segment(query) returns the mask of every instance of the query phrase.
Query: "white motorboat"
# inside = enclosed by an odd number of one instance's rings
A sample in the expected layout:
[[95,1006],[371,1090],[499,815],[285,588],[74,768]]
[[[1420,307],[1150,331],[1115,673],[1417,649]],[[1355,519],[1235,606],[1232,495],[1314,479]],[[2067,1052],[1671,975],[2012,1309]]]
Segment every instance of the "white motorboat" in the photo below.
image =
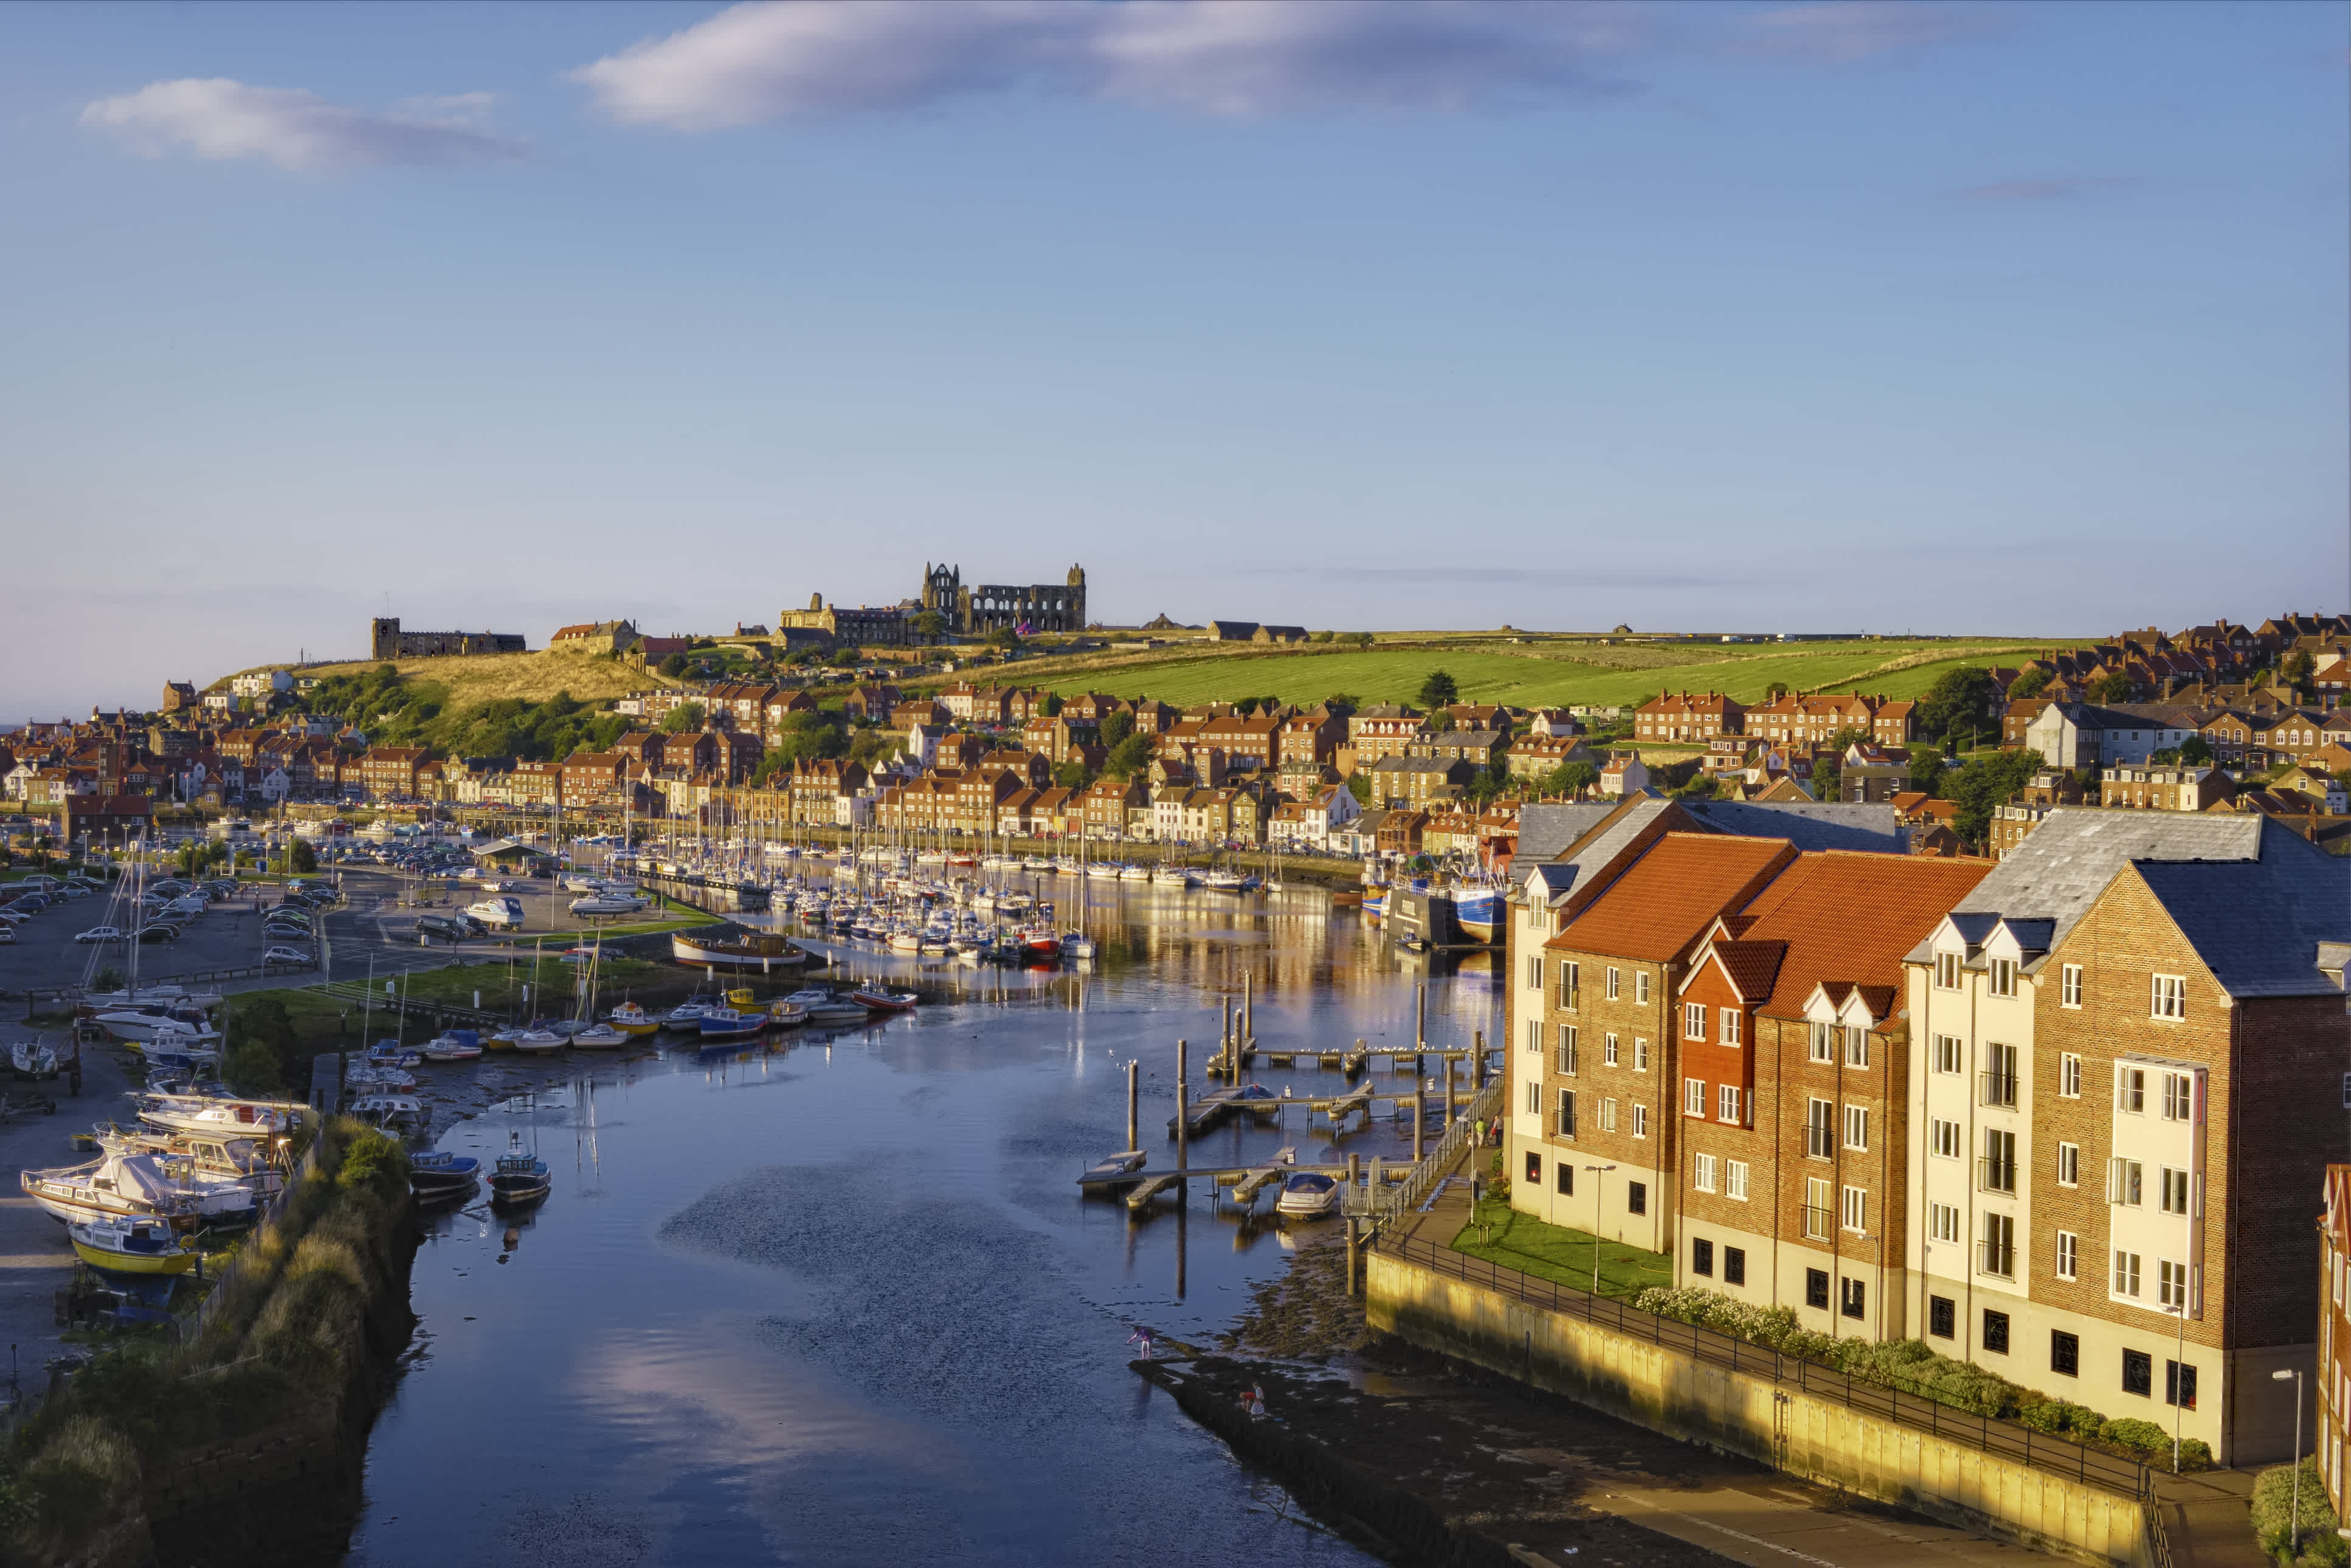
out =
[[572,915],[590,916],[634,914],[645,908],[647,901],[638,897],[610,894],[601,894],[576,899],[567,906]]
[[1193,873],[1185,867],[1162,865],[1152,872],[1149,880],[1154,885],[1181,887],[1193,886],[1196,879]]
[[628,1044],[631,1037],[606,1022],[598,1022],[582,1029],[571,1036],[570,1042],[577,1049],[596,1051],[615,1050]]
[[54,1046],[37,1040],[18,1042],[10,1047],[11,1064],[15,1072],[20,1078],[46,1079],[55,1077],[58,1070],[57,1051]]
[[346,1088],[358,1092],[376,1092],[397,1093],[415,1090],[418,1082],[413,1074],[402,1069],[387,1067],[357,1066],[347,1071],[344,1080]]
[[567,1042],[564,1037],[549,1029],[534,1029],[518,1031],[512,1039],[512,1048],[519,1052],[529,1054],[549,1054],[563,1049]]
[[159,1094],[142,1099],[139,1113],[141,1120],[166,1130],[202,1133],[276,1134],[289,1131],[295,1116],[288,1109],[263,1103],[186,1095]]
[[1340,1184],[1332,1176],[1322,1173],[1301,1171],[1291,1174],[1285,1179],[1276,1207],[1278,1214],[1297,1218],[1308,1218],[1326,1215],[1336,1211],[1341,1197]]
[[425,1043],[421,1051],[428,1062],[449,1063],[473,1060],[481,1056],[485,1051],[474,1030],[451,1030]]
[[1141,863],[1132,863],[1123,866],[1119,873],[1119,881],[1146,883],[1152,880],[1154,873],[1152,868]]
[[202,1049],[218,1044],[218,1032],[205,1026],[160,1011],[116,1010],[99,1014],[94,1020],[117,1040],[140,1045],[157,1041]]

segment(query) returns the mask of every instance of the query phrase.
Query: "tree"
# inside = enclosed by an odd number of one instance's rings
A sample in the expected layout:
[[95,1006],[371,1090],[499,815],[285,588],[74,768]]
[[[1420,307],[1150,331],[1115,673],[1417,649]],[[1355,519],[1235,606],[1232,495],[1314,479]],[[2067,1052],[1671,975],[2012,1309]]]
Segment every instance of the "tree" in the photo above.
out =
[[1579,800],[1599,784],[1600,776],[1598,768],[1590,762],[1577,761],[1564,764],[1553,772],[1559,789]]
[[1359,803],[1369,806],[1373,800],[1370,776],[1367,772],[1359,771],[1351,775],[1346,781],[1347,789]]
[[1945,769],[1944,758],[1939,748],[1932,744],[1919,744],[1908,748],[1911,775],[1911,789],[1934,799],[1938,795]]
[[1764,694],[1766,702],[1774,701],[1790,694],[1791,688],[1786,681],[1774,681],[1768,685]]
[[683,653],[674,653],[662,661],[658,667],[659,673],[672,678],[683,677],[689,666],[687,659]]
[[2089,683],[2085,689],[2087,700],[2098,704],[2113,704],[2129,701],[2133,694],[2133,683],[2127,674],[2120,671],[2113,671],[2097,677]]
[[914,618],[913,628],[918,635],[927,640],[935,640],[946,634],[949,625],[945,615],[935,609],[925,609]]
[[314,848],[308,840],[296,837],[290,842],[287,858],[289,871],[297,874],[314,874],[318,869],[318,859]]
[[1147,769],[1155,752],[1155,737],[1136,732],[1126,737],[1110,749],[1103,768],[1104,775],[1130,778]]
[[2008,688],[2007,696],[2011,702],[2038,695],[2049,683],[2051,673],[2044,667],[2035,665],[2023,670]]
[[1334,635],[1332,632],[1326,630],[1314,632],[1311,639],[1313,643],[1326,644],[1332,643]]
[[1992,811],[2027,784],[2044,764],[2041,752],[2031,750],[1998,750],[1979,753],[1952,773],[1945,796],[1959,807],[1953,822],[1954,831],[1973,849],[1982,847]]
[[1059,716],[1063,705],[1062,699],[1059,694],[1049,692],[1044,695],[1041,712],[1048,717]]
[[681,734],[702,729],[706,716],[706,710],[701,703],[687,702],[673,706],[663,719],[662,727],[667,734]]
[[1980,730],[1990,716],[1998,690],[1988,673],[1980,667],[1965,666],[1947,671],[1917,702],[1917,717],[1920,728],[1931,738],[1946,739]]
[[255,1039],[240,1046],[231,1054],[225,1068],[228,1085],[241,1093],[252,1096],[268,1094],[282,1088],[279,1060],[275,1049]]
[[1418,691],[1417,700],[1425,709],[1434,710],[1456,702],[1458,698],[1458,684],[1444,669],[1438,668],[1430,673]]
[[1086,767],[1082,760],[1073,757],[1061,764],[1056,770],[1054,776],[1055,783],[1061,788],[1078,789],[1085,788],[1089,780]]
[[1103,717],[1100,726],[1100,742],[1106,747],[1115,750],[1119,745],[1134,733],[1134,723],[1133,715],[1125,710],[1115,709]]
[[987,632],[984,638],[985,643],[1008,653],[1018,652],[1023,645],[1022,641],[1015,630],[1008,626],[999,626]]
[[2213,754],[2208,739],[2199,734],[2189,735],[2178,748],[2178,759],[2181,764],[2199,768],[2210,765],[2213,759]]
[[861,663],[861,651],[855,644],[841,643],[833,646],[824,653],[825,664],[836,668],[853,668]]
[[2315,664],[2314,657],[2307,649],[2297,648],[2287,654],[2280,664],[2280,673],[2285,683],[2298,688],[2306,687],[2314,674]]
[[1323,700],[1323,706],[1337,714],[1350,714],[1362,706],[1361,698],[1353,693],[1341,692],[1329,695]]

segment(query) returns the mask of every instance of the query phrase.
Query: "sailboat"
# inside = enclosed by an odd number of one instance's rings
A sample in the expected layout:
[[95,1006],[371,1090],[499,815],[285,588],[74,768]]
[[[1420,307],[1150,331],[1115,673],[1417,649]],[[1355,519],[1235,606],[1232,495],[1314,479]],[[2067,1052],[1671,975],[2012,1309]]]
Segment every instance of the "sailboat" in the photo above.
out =
[[627,1044],[632,1036],[609,1020],[594,1021],[595,1000],[601,956],[600,939],[591,948],[585,975],[580,979],[581,994],[577,1018],[579,1025],[571,1036],[570,1043],[575,1049],[592,1051],[616,1050]]

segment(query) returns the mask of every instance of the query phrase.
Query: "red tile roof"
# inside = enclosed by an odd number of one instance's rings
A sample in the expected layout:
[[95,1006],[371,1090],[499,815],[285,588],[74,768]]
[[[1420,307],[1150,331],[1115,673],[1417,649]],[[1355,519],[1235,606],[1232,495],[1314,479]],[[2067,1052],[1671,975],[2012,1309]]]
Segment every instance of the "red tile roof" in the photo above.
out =
[[1742,934],[1741,946],[1769,941],[1787,944],[1770,998],[1761,1010],[1775,1017],[1798,1018],[1816,984],[1838,981],[1868,988],[1902,987],[1902,958],[1994,868],[1987,862],[1833,851],[1804,854],[1748,905],[1755,922]]
[[1677,960],[1705,935],[1720,915],[1744,907],[1774,873],[1797,857],[1786,841],[1699,833],[1667,833],[1583,910],[1581,915],[1545,945],[1550,947],[1656,962]]

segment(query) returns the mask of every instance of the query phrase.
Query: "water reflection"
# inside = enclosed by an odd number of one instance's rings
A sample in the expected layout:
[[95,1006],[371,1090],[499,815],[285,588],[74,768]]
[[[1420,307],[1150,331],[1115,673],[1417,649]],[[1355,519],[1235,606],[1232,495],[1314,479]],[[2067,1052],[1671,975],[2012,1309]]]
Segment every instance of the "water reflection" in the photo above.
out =
[[[441,1218],[417,1258],[413,1299],[432,1343],[377,1429],[354,1563],[1150,1563],[1251,1560],[1287,1564],[1368,1562],[1335,1540],[1252,1508],[1248,1481],[1224,1451],[1124,1370],[1133,1322],[1186,1338],[1223,1328],[1305,1230],[1194,1194],[1131,1217],[1121,1204],[1078,1197],[1074,1176],[1127,1139],[1127,1060],[1140,1061],[1140,1119],[1153,1169],[1170,1167],[1176,1040],[1190,1040],[1196,1075],[1246,977],[1264,1046],[1412,1039],[1416,980],[1428,974],[1432,1045],[1493,1031],[1494,977],[1398,956],[1352,915],[1301,892],[1256,901],[1061,878],[1067,925],[1080,888],[1103,953],[1088,974],[986,969],[862,952],[843,955],[854,979],[915,972],[957,999],[855,1030],[799,1032],[778,1047],[595,1063],[564,1092],[507,1103],[451,1133],[444,1145],[488,1156],[517,1128],[555,1169],[549,1202],[510,1221],[477,1207]],[[1293,1111],[1289,1126],[1228,1124],[1193,1142],[1193,1164],[1236,1164],[1293,1145],[1302,1160],[1409,1153],[1408,1118],[1335,1133]],[[1305,1063],[1260,1074],[1302,1092],[1332,1092],[1341,1077]],[[1383,1094],[1406,1080],[1374,1068]]]

